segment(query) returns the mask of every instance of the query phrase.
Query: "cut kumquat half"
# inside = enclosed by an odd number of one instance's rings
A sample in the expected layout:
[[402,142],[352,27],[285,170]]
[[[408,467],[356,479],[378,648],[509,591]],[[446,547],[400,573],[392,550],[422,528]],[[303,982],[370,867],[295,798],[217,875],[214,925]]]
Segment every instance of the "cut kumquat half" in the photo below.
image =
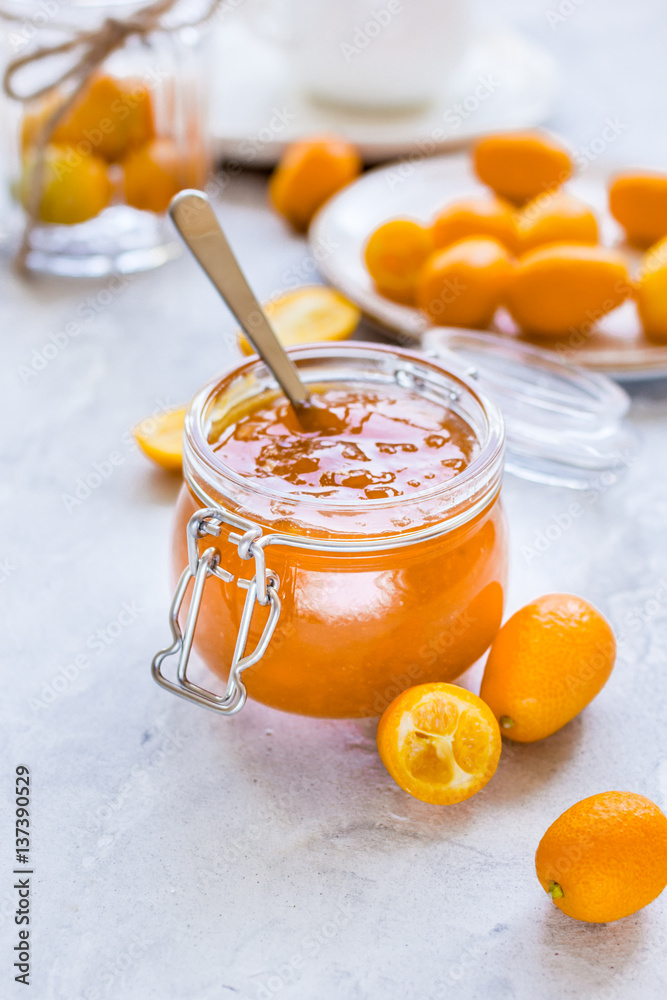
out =
[[[324,286],[305,286],[285,294],[263,305],[264,310],[282,346],[295,346],[308,343],[346,339],[354,332],[360,320],[360,310],[334,289]],[[239,344],[244,353],[251,354],[253,349],[245,337],[239,333]]]
[[157,417],[148,417],[136,426],[133,430],[133,434],[139,446],[146,456],[161,467],[170,471],[180,471],[182,467],[183,440],[184,424],[187,407],[184,406],[162,414]]
[[501,738],[498,723],[488,706],[477,696],[458,686],[445,683],[429,683],[408,689],[398,696],[385,711],[380,721],[377,736],[378,749],[384,765],[400,787],[418,799],[433,804],[453,804],[467,799],[484,787],[496,771],[501,751]]

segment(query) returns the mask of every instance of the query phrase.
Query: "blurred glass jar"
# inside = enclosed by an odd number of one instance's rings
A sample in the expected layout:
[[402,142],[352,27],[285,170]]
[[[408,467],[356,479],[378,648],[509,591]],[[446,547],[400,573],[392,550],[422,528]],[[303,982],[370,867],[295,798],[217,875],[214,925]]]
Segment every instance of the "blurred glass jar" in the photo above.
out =
[[[24,232],[23,262],[32,270],[71,276],[96,276],[112,273],[130,273],[158,266],[180,252],[173,230],[165,215],[171,197],[185,187],[204,187],[209,167],[206,57],[201,26],[183,25],[184,9],[190,20],[197,20],[196,5],[188,0],[184,6],[176,3],[159,23],[167,29],[133,33],[98,66],[61,118],[44,145],[44,130],[60,106],[71,98],[75,84],[68,80],[50,86],[92,50],[82,33],[114,31],[114,24],[144,13],[152,4],[115,0],[3,0],[0,22],[4,38],[4,70],[16,60],[26,60],[10,81],[20,97],[50,88],[32,99],[19,101],[4,93],[2,119],[4,147],[1,207],[5,231],[14,247]],[[65,44],[79,36],[76,45],[46,58],[29,59],[40,50]]]

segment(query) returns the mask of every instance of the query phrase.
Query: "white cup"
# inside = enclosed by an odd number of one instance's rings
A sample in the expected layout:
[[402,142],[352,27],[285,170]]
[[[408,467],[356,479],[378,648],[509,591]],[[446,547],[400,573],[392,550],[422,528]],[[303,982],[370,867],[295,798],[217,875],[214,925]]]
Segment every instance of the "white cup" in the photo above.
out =
[[312,98],[350,108],[387,111],[417,108],[447,94],[453,77],[467,49],[471,35],[469,0],[246,0],[251,23],[259,33],[287,45],[291,65],[298,85]]

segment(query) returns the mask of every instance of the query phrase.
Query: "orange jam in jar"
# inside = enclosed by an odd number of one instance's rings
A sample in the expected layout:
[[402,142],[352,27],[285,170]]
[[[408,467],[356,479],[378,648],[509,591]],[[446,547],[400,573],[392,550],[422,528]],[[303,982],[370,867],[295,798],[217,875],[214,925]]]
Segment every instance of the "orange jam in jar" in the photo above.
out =
[[452,411],[408,388],[344,384],[335,388],[314,387],[307,413],[300,418],[284,395],[276,394],[254,402],[249,410],[209,434],[209,441],[217,458],[239,473],[287,495],[334,501],[362,501],[388,499],[400,496],[411,497],[417,490],[439,485],[466,469],[478,446],[471,428]]
[[[179,693],[231,715],[248,696],[276,708],[313,716],[352,717],[379,715],[401,690],[418,683],[453,680],[485,653],[501,623],[506,575],[506,527],[499,499],[504,443],[503,422],[495,405],[469,381],[447,371],[440,363],[402,350],[368,343],[301,347],[289,352],[312,393],[307,415],[300,421],[261,361],[254,357],[208,385],[194,398],[186,422],[184,457],[185,484],[178,501],[174,538],[174,571],[181,576],[180,621],[186,632],[181,645],[160,655],[194,647],[212,671],[228,683],[228,702],[189,682],[179,664]],[[191,599],[199,605],[184,626]]]

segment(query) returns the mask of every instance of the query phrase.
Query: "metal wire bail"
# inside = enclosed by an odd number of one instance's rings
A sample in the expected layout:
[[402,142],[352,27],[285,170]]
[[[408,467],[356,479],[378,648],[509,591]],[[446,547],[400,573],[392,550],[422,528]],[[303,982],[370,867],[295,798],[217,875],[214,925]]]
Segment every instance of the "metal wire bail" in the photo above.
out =
[[[152,674],[158,684],[175,694],[224,715],[235,715],[246,702],[247,694],[241,675],[243,671],[260,660],[268,647],[280,615],[279,577],[266,567],[264,549],[255,543],[262,535],[262,528],[217,508],[203,508],[190,518],[187,528],[188,564],[181,575],[170,609],[170,626],[173,640],[170,646],[158,652],[151,663]],[[226,689],[223,695],[218,695],[190,681],[186,675],[205,584],[210,575],[229,583],[234,580],[234,575],[220,566],[220,550],[210,546],[200,555],[198,541],[207,535],[219,537],[224,523],[242,529],[243,533],[231,532],[228,541],[236,545],[241,558],[255,560],[255,574],[251,580],[239,578],[236,585],[247,590]],[[271,608],[261,637],[251,654],[244,655],[256,603]],[[169,680],[161,671],[164,660],[178,655],[176,680]],[[191,601],[184,631],[180,628],[179,613],[190,586],[193,580]]]

